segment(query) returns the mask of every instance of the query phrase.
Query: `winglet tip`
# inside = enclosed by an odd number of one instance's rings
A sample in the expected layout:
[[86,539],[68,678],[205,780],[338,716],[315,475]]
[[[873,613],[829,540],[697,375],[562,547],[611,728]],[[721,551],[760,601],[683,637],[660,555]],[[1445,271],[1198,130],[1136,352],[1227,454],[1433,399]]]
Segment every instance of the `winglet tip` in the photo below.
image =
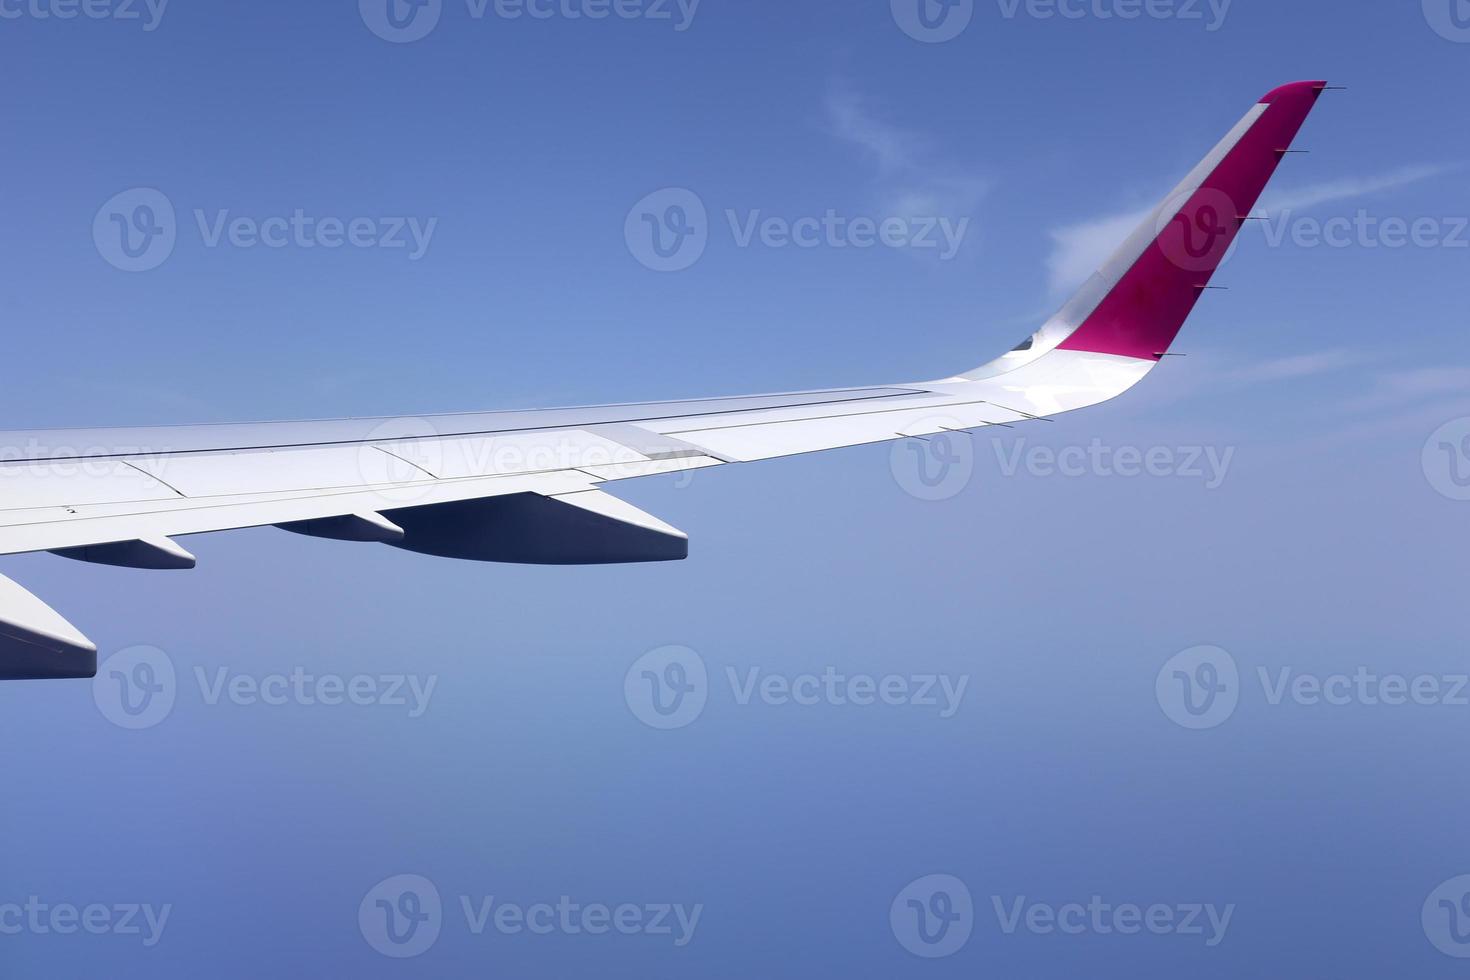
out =
[[1259,100],[1260,104],[1272,104],[1285,98],[1302,93],[1310,92],[1314,97],[1318,95],[1328,87],[1329,83],[1324,80],[1309,80],[1289,83],[1277,87],[1269,92]]

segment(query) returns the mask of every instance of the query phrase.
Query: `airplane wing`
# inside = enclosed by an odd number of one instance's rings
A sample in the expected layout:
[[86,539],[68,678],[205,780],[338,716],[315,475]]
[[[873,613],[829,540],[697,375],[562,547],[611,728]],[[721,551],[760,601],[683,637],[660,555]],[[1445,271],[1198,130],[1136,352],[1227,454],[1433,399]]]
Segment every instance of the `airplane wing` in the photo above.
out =
[[[605,492],[603,486],[620,480],[1039,419],[1105,402],[1139,383],[1165,355],[1326,84],[1301,81],[1275,90],[1256,104],[1056,315],[1016,349],[982,367],[940,380],[877,387],[559,410],[238,425],[0,433],[0,555],[44,551],[87,562],[146,569],[186,569],[195,561],[175,538],[228,529],[267,526],[314,537],[376,543],[447,558],[537,564],[588,564],[679,560],[689,553],[685,534]],[[64,618],[15,582],[0,576],[0,679],[85,678],[96,674],[96,646]]]

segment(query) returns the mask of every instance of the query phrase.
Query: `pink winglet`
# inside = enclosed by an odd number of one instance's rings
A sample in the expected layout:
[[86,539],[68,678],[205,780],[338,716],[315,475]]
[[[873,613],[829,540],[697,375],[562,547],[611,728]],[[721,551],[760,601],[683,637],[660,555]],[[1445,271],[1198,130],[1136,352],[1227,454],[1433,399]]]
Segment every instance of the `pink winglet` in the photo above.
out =
[[1192,196],[1173,213],[1143,254],[1074,333],[1059,345],[1060,349],[1112,354],[1157,361],[1169,348],[1236,237],[1327,83],[1322,81],[1304,81],[1281,86],[1261,98],[1266,109]]

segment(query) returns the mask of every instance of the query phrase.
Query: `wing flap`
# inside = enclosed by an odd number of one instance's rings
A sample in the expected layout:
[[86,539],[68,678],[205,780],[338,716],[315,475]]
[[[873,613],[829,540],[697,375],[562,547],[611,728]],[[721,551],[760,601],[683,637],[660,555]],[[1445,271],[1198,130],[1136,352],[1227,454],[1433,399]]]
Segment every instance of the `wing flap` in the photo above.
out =
[[89,563],[146,570],[186,570],[196,568],[196,557],[167,537],[152,538],[85,546],[77,548],[55,549],[53,553],[66,558]]
[[540,565],[588,565],[675,561],[688,557],[688,535],[617,498],[595,489],[557,495],[525,493],[406,509],[388,515],[405,529],[405,539],[393,545],[404,550],[440,557],[472,561]]
[[398,508],[520,493],[567,493],[590,488],[595,481],[579,471],[456,481],[440,481],[411,486],[392,486],[331,492],[319,491],[136,504],[113,504],[71,509],[55,508],[22,512],[0,512],[0,555],[45,551],[153,537],[173,537],[235,529],[276,525],[369,512],[384,513]]
[[361,543],[396,543],[404,539],[405,533],[403,528],[377,513],[367,512],[277,525],[280,529],[310,537]]

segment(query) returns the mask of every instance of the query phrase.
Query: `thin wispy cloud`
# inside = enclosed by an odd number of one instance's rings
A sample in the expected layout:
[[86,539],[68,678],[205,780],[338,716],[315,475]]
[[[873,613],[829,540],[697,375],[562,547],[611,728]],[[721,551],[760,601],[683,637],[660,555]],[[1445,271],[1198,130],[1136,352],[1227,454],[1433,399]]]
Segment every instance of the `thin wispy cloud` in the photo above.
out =
[[[1347,417],[1351,420],[1335,429],[1324,428],[1315,445],[1318,451],[1346,447],[1359,454],[1363,452],[1365,441],[1386,437],[1392,438],[1399,448],[1413,446],[1449,420],[1470,416],[1470,390],[1458,389],[1431,391],[1420,389],[1412,401],[1397,403],[1392,400],[1362,401],[1346,408],[1372,409]],[[1340,420],[1344,417],[1340,407],[1332,418]]]
[[1245,365],[1227,372],[1224,376],[1225,380],[1241,384],[1261,384],[1309,378],[1339,372],[1368,362],[1370,356],[1366,352],[1338,349],[1320,351],[1263,360]]
[[930,137],[886,120],[847,83],[836,79],[829,87],[826,103],[828,126],[834,135],[857,148],[875,167],[874,189],[885,216],[904,217],[968,216],[989,189],[989,181],[946,160]]
[[1358,411],[1375,411],[1446,396],[1470,397],[1470,366],[1447,365],[1390,371],[1379,374],[1363,396],[1348,403],[1346,409]]
[[1301,210],[1327,203],[1352,199],[1395,190],[1456,171],[1459,167],[1444,165],[1418,165],[1405,167],[1380,175],[1364,177],[1351,177],[1317,183],[1277,192],[1268,191],[1263,198],[1262,207],[1268,212]]
[[[1152,212],[1152,206],[1108,215],[1055,229],[1050,233],[1053,245],[1047,260],[1049,283],[1054,295],[1072,291],[1098,269],[1136,227]],[[1385,193],[1453,172],[1460,167],[1448,165],[1414,165],[1377,175],[1336,179],[1268,193],[1258,210],[1272,215]]]
[[1086,281],[1148,216],[1153,211],[1150,207],[1111,215],[1055,229],[1050,233],[1054,246],[1047,260],[1048,279],[1054,296],[1073,290]]
[[830,86],[826,104],[829,121],[834,134],[864,150],[877,165],[881,174],[887,175],[917,168],[917,161],[931,153],[928,141],[919,135],[878,119],[861,97],[844,82],[836,81]]

